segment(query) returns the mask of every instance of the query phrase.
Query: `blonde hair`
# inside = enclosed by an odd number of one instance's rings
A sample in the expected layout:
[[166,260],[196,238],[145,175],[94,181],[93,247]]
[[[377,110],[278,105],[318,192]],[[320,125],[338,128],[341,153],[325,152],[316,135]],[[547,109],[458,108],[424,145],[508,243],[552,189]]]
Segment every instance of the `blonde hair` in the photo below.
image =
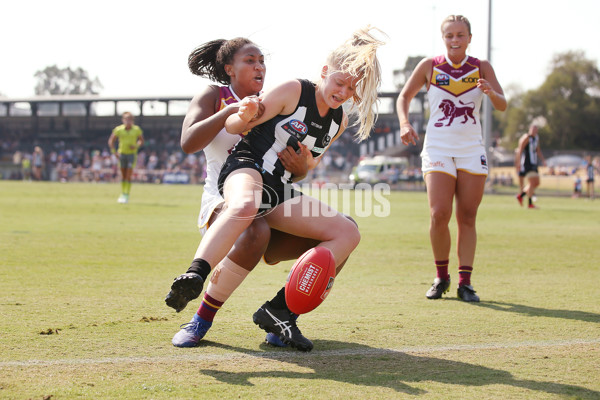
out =
[[372,30],[382,31],[371,26],[367,26],[354,32],[352,37],[330,54],[327,59],[327,63],[330,68],[328,74],[332,74],[337,72],[346,73],[354,77],[359,78],[353,98],[354,105],[350,112],[357,115],[357,120],[353,125],[360,124],[356,136],[361,142],[369,137],[377,118],[377,110],[378,92],[381,82],[381,68],[376,55],[376,49],[385,43],[377,39],[371,34]]
[[469,35],[471,35],[472,34],[471,29],[471,25],[469,21],[465,16],[461,15],[449,15],[449,16],[445,18],[441,25],[441,30],[443,35],[444,31],[444,25],[447,23],[456,22],[460,22],[464,23],[467,27]]

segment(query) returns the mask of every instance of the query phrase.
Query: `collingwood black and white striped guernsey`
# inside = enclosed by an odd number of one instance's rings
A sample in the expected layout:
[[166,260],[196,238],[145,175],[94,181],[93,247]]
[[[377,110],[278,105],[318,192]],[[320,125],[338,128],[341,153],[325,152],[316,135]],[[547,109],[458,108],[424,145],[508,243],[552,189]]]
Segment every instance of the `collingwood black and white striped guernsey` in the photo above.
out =
[[297,106],[293,113],[288,115],[278,115],[272,119],[253,128],[236,146],[234,150],[236,157],[247,158],[254,160],[262,170],[272,175],[281,177],[282,182],[287,183],[291,182],[291,173],[285,169],[276,155],[289,145],[298,150],[297,142],[300,142],[310,150],[315,158],[323,154],[335,136],[339,134],[343,116],[343,108],[330,109],[326,116],[321,117],[318,111],[315,94],[315,84],[307,80],[299,79],[302,88],[300,98]]

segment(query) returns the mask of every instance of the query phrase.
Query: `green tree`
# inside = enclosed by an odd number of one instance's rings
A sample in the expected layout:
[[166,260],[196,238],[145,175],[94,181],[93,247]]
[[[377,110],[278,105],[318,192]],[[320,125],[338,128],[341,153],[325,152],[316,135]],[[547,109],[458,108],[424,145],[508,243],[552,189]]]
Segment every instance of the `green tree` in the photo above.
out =
[[546,148],[563,149],[588,149],[600,147],[600,136],[598,131],[600,126],[600,72],[595,62],[587,59],[582,51],[571,51],[554,56],[552,61],[550,74],[539,88],[516,96],[509,101],[509,109],[502,121],[502,128],[505,134],[513,142],[519,134],[526,131],[530,122],[536,119],[543,119],[547,122],[540,130],[540,135]]
[[96,77],[92,79],[89,75],[87,71],[79,67],[75,69],[71,69],[71,67],[60,68],[56,65],[52,65],[36,72],[34,76],[38,80],[35,89],[35,95],[64,95],[87,94],[98,94],[103,87],[99,79]]

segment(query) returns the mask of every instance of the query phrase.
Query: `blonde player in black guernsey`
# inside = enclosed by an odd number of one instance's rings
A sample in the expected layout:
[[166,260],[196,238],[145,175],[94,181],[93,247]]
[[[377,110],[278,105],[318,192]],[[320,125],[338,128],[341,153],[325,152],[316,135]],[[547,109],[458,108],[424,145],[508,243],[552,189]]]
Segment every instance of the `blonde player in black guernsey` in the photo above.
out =
[[[264,56],[258,46],[247,38],[238,37],[229,40],[219,39],[202,44],[192,51],[187,62],[191,72],[219,84],[210,84],[193,98],[182,126],[181,146],[185,153],[194,153],[202,149],[206,157],[207,175],[203,189],[198,225],[203,234],[219,216],[225,202],[219,192],[217,183],[222,166],[235,145],[243,135],[231,135],[224,130],[226,117],[238,111],[238,104],[243,97],[261,93],[266,74]],[[263,257],[266,264],[275,264],[281,261],[296,259],[307,250],[319,245],[319,241],[292,235],[270,228],[264,218],[255,218],[250,226],[237,239],[232,249],[222,261],[214,267],[199,307],[189,322],[180,325],[180,330],[172,337],[172,344],[177,347],[196,347],[212,327],[216,314]],[[185,273],[175,278],[165,299],[167,305],[180,312],[193,300],[201,295],[205,282],[200,273]],[[296,153],[294,147],[288,146],[278,154],[281,164],[296,176],[305,176],[308,170],[306,160],[310,151]],[[303,348],[310,348],[311,342],[302,336],[293,319],[289,319],[289,331],[294,333],[294,339]],[[266,342],[278,346],[286,345],[277,336],[268,333]],[[192,269],[197,265],[192,260]]]
[[[208,229],[196,253],[199,272],[217,265],[231,248],[236,239],[257,216],[264,216],[270,227],[290,234],[317,240],[333,254],[338,272],[346,259],[359,243],[360,235],[355,223],[318,200],[293,189],[291,183],[298,178],[282,167],[277,154],[290,145],[297,146],[300,151],[309,150],[308,169],[315,169],[325,152],[348,126],[348,116],[341,106],[348,100],[352,100],[351,112],[356,113],[358,129],[356,135],[360,141],[368,138],[375,122],[377,94],[381,78],[381,71],[375,50],[384,43],[372,36],[373,27],[355,31],[354,36],[331,53],[321,71],[321,78],[317,83],[295,79],[279,85],[260,97],[252,96],[242,99],[238,113],[229,116],[224,124],[228,132],[235,135],[251,130],[228,158],[221,172],[219,182],[226,204],[220,217]],[[273,300],[266,302],[253,316],[254,322],[268,332],[278,335],[282,341],[302,350],[312,350],[312,342],[297,341],[289,328],[290,312],[285,303],[284,291],[280,290]],[[262,199],[260,207],[254,199]]]

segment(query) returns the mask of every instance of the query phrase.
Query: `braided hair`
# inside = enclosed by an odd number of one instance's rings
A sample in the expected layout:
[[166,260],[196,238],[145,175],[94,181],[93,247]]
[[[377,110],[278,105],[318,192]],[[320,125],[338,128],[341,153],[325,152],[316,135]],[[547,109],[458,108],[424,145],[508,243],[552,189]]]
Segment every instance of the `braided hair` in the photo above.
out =
[[222,39],[213,40],[199,46],[192,51],[188,58],[188,67],[193,74],[203,77],[208,78],[213,81],[226,85],[230,84],[230,78],[223,67],[227,64],[233,64],[233,60],[236,53],[244,46],[248,44],[256,45],[247,38],[238,37],[230,40]]

